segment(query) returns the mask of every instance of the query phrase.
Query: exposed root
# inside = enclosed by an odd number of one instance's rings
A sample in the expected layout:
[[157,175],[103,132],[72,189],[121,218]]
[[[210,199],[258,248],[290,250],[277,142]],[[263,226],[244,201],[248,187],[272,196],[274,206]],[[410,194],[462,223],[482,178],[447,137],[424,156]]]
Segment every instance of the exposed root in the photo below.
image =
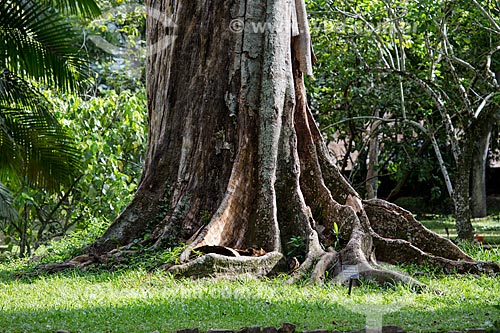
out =
[[284,257],[281,253],[274,251],[259,257],[250,257],[246,256],[230,257],[213,253],[206,254],[198,258],[183,264],[173,266],[168,269],[168,273],[190,277],[222,276],[223,277],[234,277],[242,275],[246,275],[256,277],[266,276],[278,263]]
[[292,275],[285,283],[292,284],[301,279],[305,277],[310,271],[313,266],[318,260],[321,256],[309,252],[309,253],[304,261],[297,270],[294,271]]
[[311,283],[322,284],[325,276],[326,276],[326,272],[333,268],[339,261],[339,254],[332,249],[328,249],[330,250],[324,254],[318,262],[313,270],[311,279]]
[[103,256],[81,255],[70,260],[62,263],[56,264],[42,264],[37,267],[37,272],[56,273],[64,270],[78,268],[83,268],[96,263],[101,263],[107,261]]
[[[359,278],[369,281],[374,281],[381,285],[394,285],[400,283],[421,289],[425,288],[425,285],[411,277],[398,272],[384,269],[375,268],[363,259],[362,259],[355,265],[359,273]],[[330,277],[342,284],[347,284],[348,280],[343,274],[343,270],[340,253],[333,251],[325,253],[317,263],[312,273],[310,282],[313,283],[322,284],[326,276],[326,271],[331,273]],[[353,265],[352,261],[349,265]]]
[[189,244],[184,250],[179,257],[179,262],[181,263],[185,263],[189,262],[189,259],[192,253],[193,249],[194,248],[192,244]]
[[374,281],[380,284],[389,284],[404,283],[419,288],[424,288],[423,284],[409,276],[397,272],[375,268],[377,266],[374,255],[373,239],[371,226],[367,215],[364,210],[364,206],[358,196],[348,196],[344,208],[342,218],[350,221],[349,223],[352,227],[349,241],[345,248],[338,253],[332,250],[324,254],[318,262],[313,272],[311,280],[313,282],[321,283],[327,271],[331,272],[332,277],[341,282],[346,279],[343,275],[343,265],[356,266],[360,277],[364,279]]
[[[474,261],[471,257],[466,254],[451,241],[427,229],[419,222],[414,217],[411,213],[400,207],[391,203],[382,200],[374,199],[375,200],[363,201],[363,207],[369,219],[372,228],[379,236],[387,238],[404,240],[410,243],[424,252],[452,260]],[[393,255],[399,255],[395,252]]]
[[308,241],[308,246],[307,255],[304,261],[297,270],[293,271],[291,278],[287,280],[287,283],[291,284],[301,279],[309,273],[311,269],[316,263],[325,253],[321,246],[319,242],[318,234],[312,229]]
[[432,254],[426,253],[409,242],[401,239],[389,239],[375,236],[374,243],[378,259],[384,262],[392,264],[413,263],[419,265],[426,265],[432,267],[440,268],[446,273],[454,273],[465,274],[469,273],[476,274],[493,273],[500,272],[500,264],[493,262],[476,262],[472,260],[463,261],[455,260],[451,260],[440,256],[436,256]]
[[426,285],[407,275],[402,274],[398,272],[390,270],[385,270],[372,268],[359,273],[360,277],[366,280],[377,282],[380,285],[394,285],[399,283],[403,284],[419,289],[425,289]]

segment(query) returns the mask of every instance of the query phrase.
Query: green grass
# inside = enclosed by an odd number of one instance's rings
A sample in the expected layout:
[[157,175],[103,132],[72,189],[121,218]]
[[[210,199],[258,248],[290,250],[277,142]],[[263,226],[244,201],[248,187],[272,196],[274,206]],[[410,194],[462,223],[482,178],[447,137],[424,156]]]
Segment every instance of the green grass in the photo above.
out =
[[[204,331],[213,328],[237,330],[249,326],[280,326],[284,321],[296,324],[299,331],[319,328],[344,331],[364,328],[368,316],[372,318],[383,314],[383,323],[399,325],[410,332],[435,332],[492,326],[500,317],[500,282],[497,276],[446,276],[431,268],[410,266],[396,268],[416,275],[417,279],[429,286],[428,290],[418,293],[405,286],[381,288],[368,283],[356,288],[349,298],[346,288],[330,282],[322,286],[313,286],[306,283],[286,284],[284,277],[260,280],[243,279],[235,281],[208,279],[193,280],[173,278],[163,272],[150,270],[161,262],[172,261],[181,248],[168,253],[147,253],[130,259],[129,268],[125,263],[117,270],[84,271],[78,270],[43,276],[15,278],[16,273],[30,272],[34,265],[24,261],[0,262],[0,332],[54,332],[59,329],[74,332],[169,332],[184,328],[199,328]],[[62,260],[70,253],[77,253],[81,239],[73,237],[68,241],[53,244],[42,251],[46,261]],[[500,248],[486,249],[473,244],[460,244],[468,253],[478,260],[500,261]],[[425,222],[428,227],[436,231],[446,225],[453,231],[453,221],[447,218]],[[477,228],[498,233],[494,218],[475,222]]]
[[[476,233],[484,237],[484,243],[491,244],[500,244],[500,215],[492,215],[485,218],[472,219],[472,223]],[[455,228],[455,220],[449,216],[431,215],[433,216],[427,216],[420,220],[426,227],[444,237],[448,237],[444,228],[448,228],[450,238],[455,239],[457,236]]]
[[[247,326],[278,326],[283,322],[295,323],[299,330],[322,328],[345,331],[365,327],[366,315],[375,315],[380,311],[388,313],[383,317],[383,323],[400,325],[407,330],[431,332],[478,327],[487,327],[500,317],[500,310],[493,308],[500,303],[500,283],[496,277],[444,276],[428,273],[418,278],[430,286],[429,290],[417,293],[404,286],[384,289],[367,284],[354,289],[352,297],[348,297],[346,288],[330,283],[323,286],[313,286],[305,284],[286,285],[282,278],[259,281],[247,279],[230,282],[225,280],[205,279],[195,280],[175,279],[161,272],[149,273],[142,269],[128,270],[117,272],[91,272],[75,271],[47,276],[13,279],[12,274],[21,267],[14,264],[0,264],[0,332],[53,332],[60,329],[79,332],[167,332],[182,328],[199,328],[204,330],[212,328],[237,329]],[[438,295],[432,290],[439,290],[444,294]]]

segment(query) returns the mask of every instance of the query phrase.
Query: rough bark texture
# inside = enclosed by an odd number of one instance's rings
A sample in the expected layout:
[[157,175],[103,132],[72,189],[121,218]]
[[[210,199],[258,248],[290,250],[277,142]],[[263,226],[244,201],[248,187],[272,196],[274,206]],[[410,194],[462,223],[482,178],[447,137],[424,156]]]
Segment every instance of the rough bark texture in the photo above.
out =
[[471,153],[471,149],[465,147],[456,164],[457,166],[457,173],[455,177],[453,199],[455,214],[457,235],[459,239],[472,241],[474,233],[471,221],[470,196],[470,174],[472,158]]
[[[150,16],[147,26],[149,44],[157,43],[167,34],[175,34],[175,42],[157,50],[148,60],[147,75],[149,122],[149,140],[145,170],[135,198],[101,238],[88,250],[96,254],[102,254],[151,233],[151,244],[159,248],[184,242],[189,245],[180,258],[181,265],[169,268],[171,272],[197,276],[227,273],[264,275],[273,270],[293,271],[296,277],[313,270],[313,281],[321,281],[327,269],[337,275],[343,265],[357,265],[362,276],[380,282],[400,281],[420,285],[416,280],[381,268],[376,264],[375,253],[384,261],[393,263],[410,262],[435,265],[445,269],[476,272],[500,270],[497,264],[477,264],[449,241],[425,229],[409,212],[383,201],[363,201],[335,167],[307,105],[303,74],[311,71],[311,55],[309,35],[303,0],[290,1],[278,0],[202,0],[150,0],[148,6],[167,14],[177,25],[175,29],[167,28]],[[297,267],[282,265],[281,257],[298,250],[293,241],[302,240],[304,246]],[[239,33],[234,33],[234,20],[240,20],[243,28]],[[193,260],[191,254],[193,250],[203,250],[205,255]]]
[[471,190],[471,201],[472,215],[475,219],[487,216],[486,191],[486,179],[485,179],[491,133],[493,125],[493,122],[485,122],[479,127],[478,139],[475,144],[473,155]]
[[485,166],[487,158],[487,152],[492,124],[496,122],[495,115],[495,108],[489,108],[472,121],[463,135],[463,144],[458,155],[455,157],[457,171],[455,176],[453,197],[455,209],[456,225],[457,233],[459,238],[465,240],[473,240],[474,232],[471,222],[471,217],[475,215],[476,209],[479,209],[481,213],[486,213],[486,192],[485,185],[480,183],[484,180],[485,172]]
[[[370,135],[368,153],[368,161],[367,166],[368,168],[366,178],[366,197],[369,199],[373,199],[377,198],[378,182],[378,169],[379,147],[379,134],[377,133],[381,122],[379,121],[373,121],[370,127]],[[379,117],[379,110],[374,111],[374,117]]]

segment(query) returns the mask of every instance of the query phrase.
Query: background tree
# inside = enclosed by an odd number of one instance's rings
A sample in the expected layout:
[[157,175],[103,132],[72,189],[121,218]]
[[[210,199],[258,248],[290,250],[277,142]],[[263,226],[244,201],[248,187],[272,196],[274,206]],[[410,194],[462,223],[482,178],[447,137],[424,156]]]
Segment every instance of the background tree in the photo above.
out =
[[[484,176],[489,140],[490,125],[496,122],[497,105],[493,97],[497,94],[498,88],[495,76],[490,67],[494,67],[498,36],[494,23],[497,13],[485,3],[428,1],[415,3],[392,1],[370,2],[369,6],[363,1],[344,1],[336,4],[327,2],[336,18],[353,27],[355,31],[331,37],[344,45],[357,63],[357,72],[365,78],[357,83],[363,91],[376,91],[359,99],[372,110],[357,118],[366,123],[380,109],[384,110],[383,122],[400,133],[396,143],[400,144],[407,140],[413,143],[404,145],[406,151],[414,151],[413,156],[429,156],[428,149],[432,147],[443,176],[443,183],[454,203],[459,237],[463,239],[472,239],[473,229],[470,221],[471,211],[469,200],[472,189],[477,216],[485,213],[485,191]],[[389,162],[395,156],[406,156],[389,149],[384,155]],[[411,168],[400,175],[402,180],[408,179]],[[446,154],[452,157],[451,169],[446,162]],[[474,187],[470,187],[470,173],[474,174]],[[393,91],[392,98],[386,98],[389,94],[385,90]],[[339,94],[347,89],[339,87]],[[384,149],[391,148],[385,141]],[[350,122],[357,121],[355,116]],[[448,35],[453,30],[453,36]]]
[[[386,182],[389,178],[397,184],[390,194],[387,190],[383,194],[391,200],[396,199],[405,183],[410,179],[416,184],[431,178],[435,187],[439,184],[440,179],[432,179],[432,172],[440,168],[428,156],[433,154],[430,142],[421,132],[401,121],[403,113],[411,114],[414,120],[420,121],[431,111],[426,108],[426,96],[421,94],[416,84],[407,80],[401,81],[397,76],[366,69],[382,65],[380,42],[388,49],[399,48],[393,21],[389,17],[386,7],[382,1],[375,2],[355,1],[343,3],[327,1],[309,2],[312,17],[313,37],[318,59],[316,76],[307,86],[312,110],[328,140],[347,147],[345,156],[337,156],[338,165],[354,184],[355,188],[363,194],[366,190],[356,184],[365,184],[366,179],[382,181],[386,190],[390,186]],[[364,177],[369,169],[366,163],[371,142],[378,136],[382,142],[376,159],[380,161],[377,169],[370,171],[383,173],[383,177]],[[400,23],[406,38],[405,45],[413,45],[414,42],[409,35],[416,27],[418,17],[403,17],[410,23]],[[351,5],[356,7],[360,12],[350,14]],[[392,62],[398,63],[398,56],[390,54]],[[376,131],[369,131],[376,123],[380,123]],[[346,173],[347,165],[352,165],[351,170]],[[381,40],[374,39],[376,33]],[[402,87],[404,94],[402,99],[401,94]]]
[[145,30],[146,11],[143,0],[124,1],[120,0],[100,0],[99,4],[103,13],[93,20],[80,23],[85,31],[86,47],[92,60],[91,67],[97,74],[96,84],[100,89],[109,90],[114,90],[118,92],[127,90],[136,91],[143,89],[145,84],[146,43]]

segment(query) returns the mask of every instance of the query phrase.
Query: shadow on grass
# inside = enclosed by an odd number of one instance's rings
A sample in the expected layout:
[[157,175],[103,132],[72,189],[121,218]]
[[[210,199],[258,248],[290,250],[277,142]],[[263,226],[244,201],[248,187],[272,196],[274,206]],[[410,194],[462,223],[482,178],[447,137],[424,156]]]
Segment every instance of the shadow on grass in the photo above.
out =
[[[205,330],[212,328],[237,330],[242,327],[255,326],[278,326],[284,322],[295,323],[298,331],[322,328],[330,330],[337,329],[343,331],[358,329],[365,326],[365,314],[352,311],[352,306],[346,303],[345,292],[326,288],[322,293],[303,287],[303,294],[280,295],[281,288],[267,288],[263,294],[248,287],[240,288],[237,284],[227,283],[227,288],[217,281],[218,287],[211,289],[209,282],[186,291],[185,286],[177,290],[175,284],[157,285],[153,288],[147,285],[124,287],[117,290],[106,290],[106,284],[87,285],[74,295],[74,289],[55,288],[46,295],[40,290],[40,298],[47,299],[47,303],[41,310],[36,303],[24,300],[22,294],[11,295],[12,302],[0,301],[0,332],[53,332],[57,330],[67,330],[71,332],[169,332],[183,328],[198,328]],[[395,303],[393,309],[402,311],[386,314],[383,323],[398,325],[409,331],[421,331],[434,332],[458,329],[482,327],[500,317],[500,312],[480,299],[464,299],[462,303],[454,301],[446,302],[437,297],[417,305],[401,307]],[[368,306],[367,314],[377,310],[377,305]],[[105,282],[105,275],[93,277],[98,281]]]
[[[500,216],[496,215],[472,220],[472,224],[476,233],[482,236],[485,244],[496,245],[500,244]],[[455,220],[450,216],[433,215],[431,219],[423,219],[420,221],[425,227],[446,238],[455,240],[458,237],[455,229]]]
[[13,281],[29,284],[36,282],[40,279],[56,277],[66,278],[77,277],[85,278],[97,282],[101,280],[109,280],[110,274],[121,274],[120,270],[115,272],[97,268],[85,269],[81,269],[77,268],[64,270],[56,273],[49,273],[36,270],[37,265],[33,264],[23,265],[7,265],[4,266],[0,265],[0,283],[10,283]]

